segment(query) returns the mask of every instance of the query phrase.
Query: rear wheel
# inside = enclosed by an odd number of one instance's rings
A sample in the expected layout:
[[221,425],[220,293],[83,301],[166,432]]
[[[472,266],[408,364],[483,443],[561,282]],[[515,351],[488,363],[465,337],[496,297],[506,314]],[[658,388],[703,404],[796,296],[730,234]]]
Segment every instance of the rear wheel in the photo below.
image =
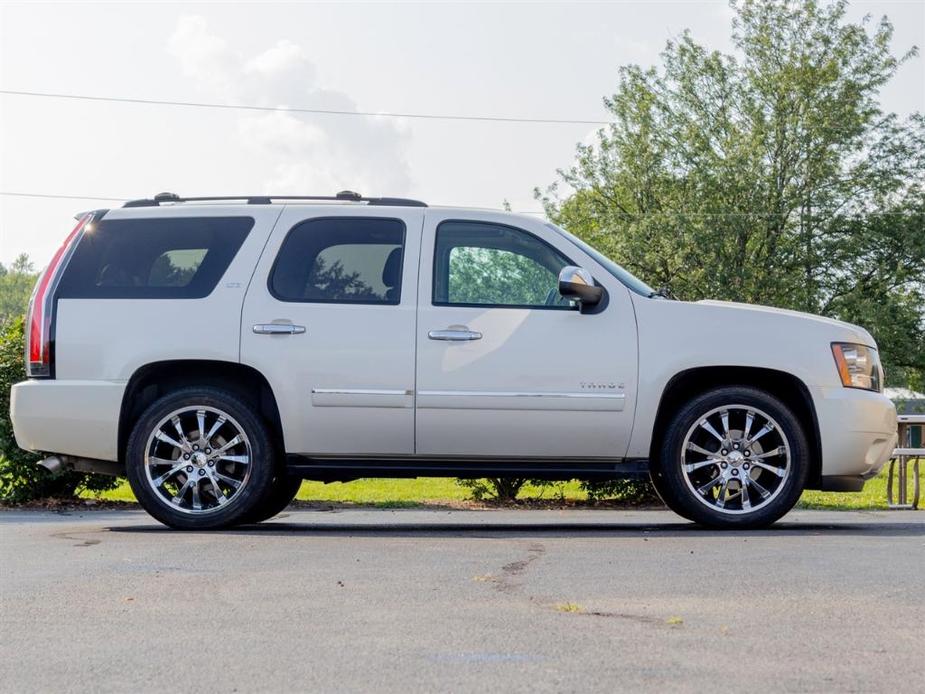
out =
[[164,524],[181,529],[213,529],[229,527],[243,522],[270,497],[275,469],[273,448],[265,424],[249,405],[230,392],[209,387],[183,389],[160,398],[141,415],[131,434],[126,451],[126,473],[133,492],[146,511]]
[[282,512],[294,499],[301,486],[302,479],[282,474],[274,478],[269,494],[262,504],[244,519],[242,523],[259,523],[275,516]]
[[662,444],[653,479],[665,502],[680,515],[703,525],[726,528],[752,528],[770,525],[790,510],[799,498],[805,484],[809,467],[809,450],[803,430],[790,408],[773,396],[761,390],[743,386],[718,388],[693,399],[681,408],[669,425]]

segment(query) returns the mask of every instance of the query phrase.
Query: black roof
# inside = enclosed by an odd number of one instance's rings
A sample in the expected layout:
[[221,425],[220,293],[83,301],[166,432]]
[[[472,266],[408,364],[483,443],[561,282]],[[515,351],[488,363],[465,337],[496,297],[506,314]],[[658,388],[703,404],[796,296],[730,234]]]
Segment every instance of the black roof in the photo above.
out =
[[146,207],[159,206],[163,203],[171,203],[213,201],[244,201],[248,204],[270,204],[274,201],[283,201],[287,200],[304,201],[364,202],[370,205],[391,206],[427,207],[426,203],[418,200],[388,197],[369,198],[352,191],[342,191],[333,196],[259,195],[215,196],[182,197],[174,193],[165,192],[156,195],[152,198],[132,200],[125,203],[122,207]]

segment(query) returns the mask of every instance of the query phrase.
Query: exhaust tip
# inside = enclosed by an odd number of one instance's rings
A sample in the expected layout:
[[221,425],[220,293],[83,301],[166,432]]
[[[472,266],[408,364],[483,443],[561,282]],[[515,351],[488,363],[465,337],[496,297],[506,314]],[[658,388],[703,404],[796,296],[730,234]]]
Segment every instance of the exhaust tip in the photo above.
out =
[[65,468],[63,462],[58,456],[50,456],[40,461],[38,464],[52,474],[56,474],[60,472]]

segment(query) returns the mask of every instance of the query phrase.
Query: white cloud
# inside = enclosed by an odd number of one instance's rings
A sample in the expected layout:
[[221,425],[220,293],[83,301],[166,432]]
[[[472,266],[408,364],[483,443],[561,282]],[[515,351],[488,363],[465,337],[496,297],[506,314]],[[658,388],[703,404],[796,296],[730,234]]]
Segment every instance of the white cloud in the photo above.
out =
[[269,75],[285,71],[299,65],[307,64],[308,60],[302,48],[287,39],[279,40],[272,48],[245,62],[245,72]]
[[357,112],[357,104],[344,92],[319,88],[315,67],[303,47],[285,38],[262,52],[248,57],[232,52],[223,38],[212,33],[204,19],[197,16],[183,16],[168,42],[167,50],[179,63],[184,74],[212,98],[279,109],[270,113],[242,112],[237,117],[237,130],[242,148],[249,154],[245,165],[262,180],[263,192],[298,194],[325,194],[348,188],[370,195],[404,195],[410,187],[409,167],[405,157],[410,137],[407,127],[395,120],[371,116],[341,116],[299,113],[283,110],[288,107]]
[[234,59],[223,39],[208,32],[205,20],[198,16],[182,16],[178,21],[176,29],[168,41],[167,52],[179,62],[183,74],[203,84],[208,84],[213,90],[224,91],[227,87],[226,80],[228,76],[226,67]]

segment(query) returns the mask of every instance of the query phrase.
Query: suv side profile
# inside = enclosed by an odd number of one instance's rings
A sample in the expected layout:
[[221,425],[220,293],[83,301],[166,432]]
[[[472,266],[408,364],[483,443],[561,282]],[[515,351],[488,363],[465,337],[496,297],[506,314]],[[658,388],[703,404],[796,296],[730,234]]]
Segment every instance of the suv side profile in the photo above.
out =
[[366,477],[446,476],[611,479],[649,474],[662,499],[681,516],[709,527],[748,528],[770,525],[792,508],[804,488],[857,492],[887,461],[896,442],[895,407],[882,393],[883,376],[874,339],[862,327],[780,309],[712,301],[671,301],[582,241],[546,221],[508,213],[428,206],[410,199],[368,198],[346,192],[330,197],[181,198],[170,193],[83,215],[36,284],[27,321],[27,380],[12,387],[11,416],[19,446],[48,454],[43,465],[126,475],[139,502],[154,518],[174,528],[213,529],[266,520],[291,502],[302,479],[345,481]]

